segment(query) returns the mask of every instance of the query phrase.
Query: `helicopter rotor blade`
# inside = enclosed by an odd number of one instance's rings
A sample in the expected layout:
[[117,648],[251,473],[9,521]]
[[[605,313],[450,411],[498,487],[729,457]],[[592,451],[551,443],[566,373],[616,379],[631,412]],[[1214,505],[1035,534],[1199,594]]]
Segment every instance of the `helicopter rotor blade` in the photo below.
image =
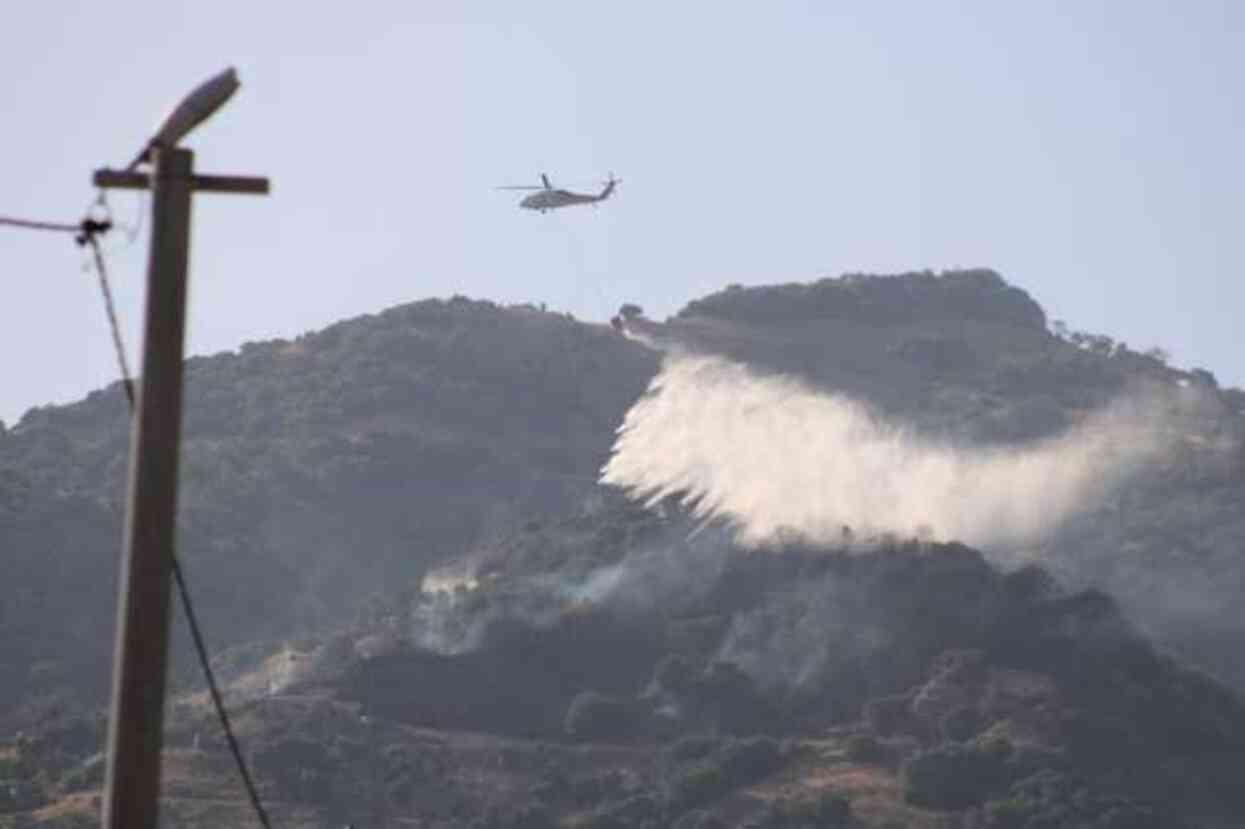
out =
[[540,190],[545,188],[538,186],[499,186],[494,189],[503,190]]

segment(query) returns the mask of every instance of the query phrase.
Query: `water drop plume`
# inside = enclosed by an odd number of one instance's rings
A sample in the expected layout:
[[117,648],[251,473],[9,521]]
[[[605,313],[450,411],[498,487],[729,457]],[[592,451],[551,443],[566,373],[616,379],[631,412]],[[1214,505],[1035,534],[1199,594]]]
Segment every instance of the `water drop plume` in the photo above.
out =
[[1074,513],[1092,508],[1169,442],[1172,403],[1151,391],[1127,393],[1055,437],[1017,447],[965,447],[932,439],[881,416],[863,401],[817,390],[792,377],[765,375],[719,356],[669,352],[646,394],[628,411],[601,479],[650,504],[675,495],[703,521],[722,520],[736,527],[740,543],[762,546],[791,536],[815,543],[839,543],[848,535],[857,541],[889,534],[959,541],[973,545],[1022,545],[1041,540]]

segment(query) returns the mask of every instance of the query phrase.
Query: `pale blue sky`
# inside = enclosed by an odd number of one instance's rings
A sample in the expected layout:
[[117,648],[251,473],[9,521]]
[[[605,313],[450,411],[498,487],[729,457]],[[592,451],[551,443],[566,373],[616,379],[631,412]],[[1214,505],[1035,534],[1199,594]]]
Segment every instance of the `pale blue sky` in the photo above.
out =
[[[1073,327],[1171,351],[1178,365],[1208,367],[1225,383],[1245,384],[1237,319],[1244,304],[1242,198],[1245,194],[1245,3],[1058,0],[1043,2],[333,3],[118,1],[14,3],[0,32],[0,112],[4,113],[0,214],[75,221],[90,198],[90,170],[127,162],[170,104],[225,65],[237,65],[244,86],[230,105],[188,140],[204,172],[263,174],[273,179],[272,197],[203,196],[195,205],[190,352],[211,353],[258,339],[288,336],[405,301],[457,293],[503,301],[539,301],[600,321],[624,301],[637,301],[658,318],[725,284],[805,281],[842,272],[993,266]],[[0,353],[3,357],[0,415],[10,426],[28,406],[73,400],[116,377],[96,285],[70,240],[0,229]],[[542,215],[516,211],[517,194],[490,189],[548,173],[560,184],[593,187],[611,170],[625,180],[604,207]],[[136,354],[146,239],[129,247],[114,233],[111,261],[132,355]],[[111,198],[122,221],[136,216],[137,196],[120,192]]]

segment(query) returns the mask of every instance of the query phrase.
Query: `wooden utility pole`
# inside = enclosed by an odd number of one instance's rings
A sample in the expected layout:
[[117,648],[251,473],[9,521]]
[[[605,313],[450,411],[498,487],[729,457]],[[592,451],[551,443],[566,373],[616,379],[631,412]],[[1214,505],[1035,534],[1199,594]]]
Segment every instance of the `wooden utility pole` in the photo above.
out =
[[267,194],[269,184],[265,178],[195,176],[192,151],[186,149],[152,147],[152,173],[98,170],[93,183],[102,188],[152,189],[153,224],[148,269],[142,372],[133,429],[128,504],[121,575],[103,824],[110,829],[155,829],[157,822],[169,626],[170,587],[175,546],[178,464],[181,421],[186,292],[191,203],[193,191]]

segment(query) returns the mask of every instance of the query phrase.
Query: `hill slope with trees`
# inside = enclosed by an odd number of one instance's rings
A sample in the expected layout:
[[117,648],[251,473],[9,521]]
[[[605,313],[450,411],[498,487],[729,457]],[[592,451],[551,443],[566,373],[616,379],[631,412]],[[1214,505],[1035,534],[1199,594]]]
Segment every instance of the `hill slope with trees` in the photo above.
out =
[[[458,299],[412,303],[296,338],[189,361],[179,547],[266,797],[285,826],[423,820],[432,825],[521,826],[1212,826],[1245,816],[1232,772],[1245,757],[1245,681],[1245,564],[1240,560],[1245,531],[1245,392],[1220,388],[1208,371],[1171,368],[1159,349],[1138,350],[1049,321],[1036,301],[989,270],[834,278],[808,284],[729,289],[694,302],[658,328],[668,340],[861,401],[916,433],[964,447],[1018,447],[1053,436],[1133,387],[1163,387],[1197,400],[1174,425],[1170,450],[1122,488],[1024,553],[891,537],[865,549],[784,542],[763,553],[741,549],[725,527],[699,528],[672,499],[645,510],[596,482],[624,417],[659,370],[662,355],[609,329],[528,307]],[[118,384],[71,405],[33,409],[0,436],[0,554],[10,574],[0,601],[0,734],[25,733],[0,744],[0,778],[15,780],[0,808],[60,826],[91,819],[111,647],[129,421]],[[170,712],[165,810],[173,825],[240,825],[246,820],[183,642],[174,641],[177,700]]]

